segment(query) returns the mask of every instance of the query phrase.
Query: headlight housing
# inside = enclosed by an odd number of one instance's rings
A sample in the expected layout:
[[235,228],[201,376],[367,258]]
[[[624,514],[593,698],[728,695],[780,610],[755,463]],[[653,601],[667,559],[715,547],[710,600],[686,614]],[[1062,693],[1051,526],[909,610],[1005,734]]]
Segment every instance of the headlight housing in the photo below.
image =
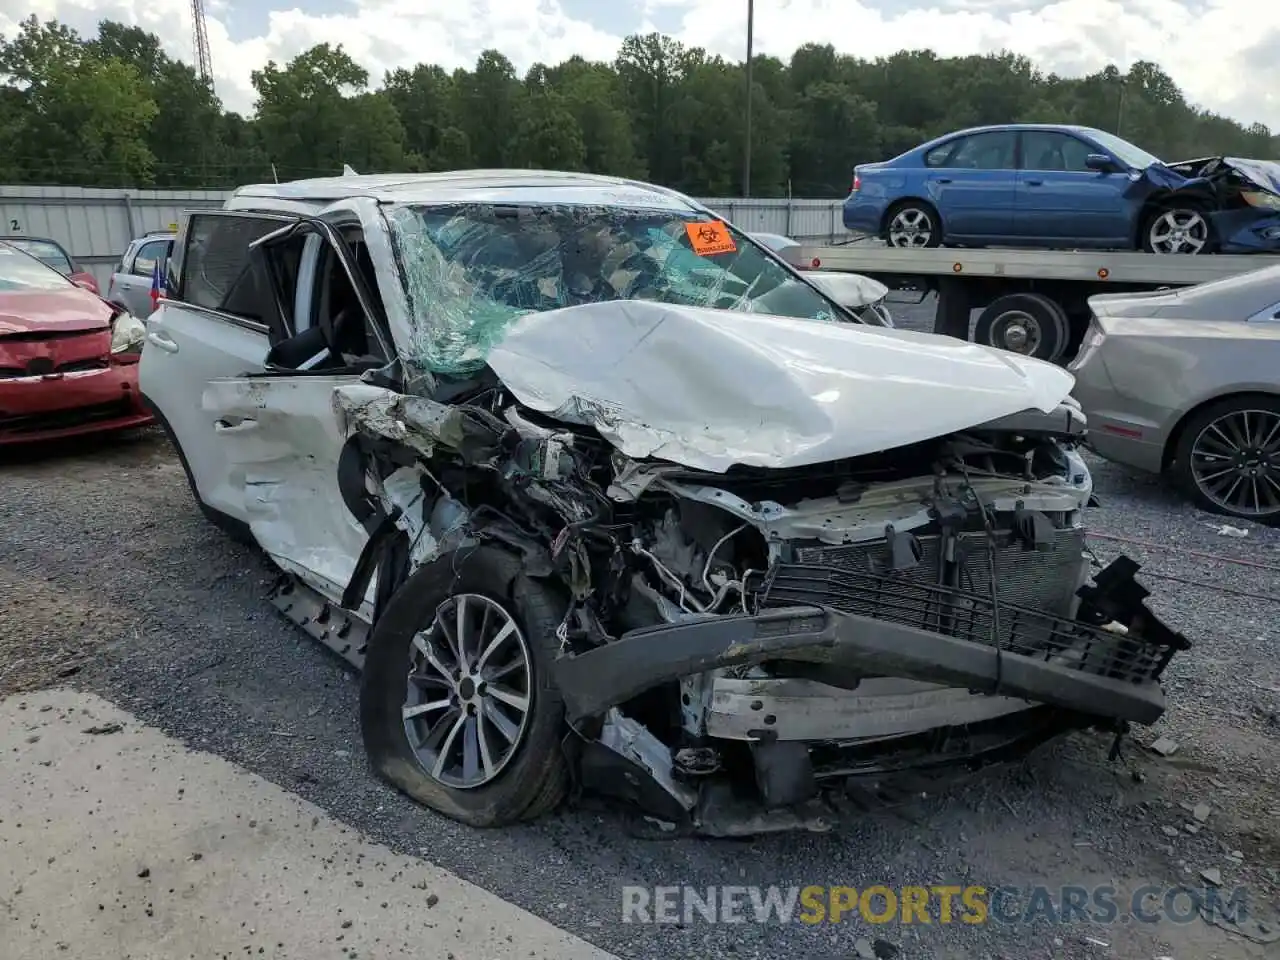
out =
[[1242,191],[1240,195],[1243,200],[1251,206],[1261,208],[1275,210],[1280,210],[1280,196],[1268,192],[1258,191]]
[[132,353],[137,353],[141,351],[146,334],[146,328],[143,322],[129,313],[123,312],[116,316],[112,324],[112,332],[110,350],[111,354]]

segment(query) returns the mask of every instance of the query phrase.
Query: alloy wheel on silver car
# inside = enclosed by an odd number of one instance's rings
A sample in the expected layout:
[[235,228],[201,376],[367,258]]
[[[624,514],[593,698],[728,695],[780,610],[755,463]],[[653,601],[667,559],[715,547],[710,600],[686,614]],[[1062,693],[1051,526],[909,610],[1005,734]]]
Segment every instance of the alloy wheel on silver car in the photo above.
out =
[[1189,466],[1193,479],[1204,497],[1223,510],[1239,516],[1267,516],[1280,513],[1280,413],[1271,410],[1241,409],[1230,412],[1207,424],[1196,437],[1192,445]]
[[892,217],[887,231],[888,245],[896,247],[928,247],[933,236],[934,225],[928,212],[918,207],[904,207]]
[[1165,254],[1197,254],[1204,251],[1210,240],[1209,224],[1202,213],[1190,209],[1171,209],[1154,216],[1148,227],[1148,245],[1153,252]]
[[472,789],[493,782],[517,753],[528,726],[532,696],[530,654],[526,638],[514,618],[496,601],[482,594],[466,593],[450,596],[437,608],[431,625],[412,638],[407,695],[402,712],[410,747],[423,770],[435,781],[456,789]]

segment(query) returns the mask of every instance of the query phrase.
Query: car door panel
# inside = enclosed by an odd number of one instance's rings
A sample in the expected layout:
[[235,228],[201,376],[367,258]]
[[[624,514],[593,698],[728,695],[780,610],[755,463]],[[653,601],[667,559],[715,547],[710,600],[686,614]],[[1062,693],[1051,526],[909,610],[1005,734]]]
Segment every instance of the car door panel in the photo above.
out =
[[[338,485],[338,459],[347,437],[334,410],[333,399],[336,388],[361,383],[358,374],[292,376],[283,375],[222,378],[210,381],[202,397],[202,413],[213,425],[213,448],[225,460],[227,484],[240,489],[244,517],[258,543],[281,566],[335,602],[339,602],[369,536],[349,512]],[[372,598],[376,580],[366,596]]]
[[[202,395],[209,380],[261,372],[271,343],[266,323],[248,317],[243,304],[233,304],[234,310],[218,309],[237,299],[249,258],[246,244],[242,266],[223,256],[228,279],[218,281],[226,288],[225,295],[210,293],[208,270],[203,278],[199,302],[191,295],[182,275],[186,258],[182,252],[190,242],[192,231],[210,225],[202,218],[219,218],[213,226],[232,226],[238,233],[262,235],[297,219],[283,216],[228,214],[217,210],[194,214],[180,236],[174,260],[178,274],[174,299],[165,299],[147,321],[148,332],[140,360],[139,375],[142,393],[165,421],[186,460],[197,493],[207,506],[242,521],[245,514],[243,487],[230,484],[227,464],[216,447],[213,421],[202,409]],[[233,236],[225,253],[234,249],[239,241]]]
[[[245,523],[274,561],[335,603],[340,603],[370,537],[349,510],[339,483],[339,460],[348,438],[344,422],[335,409],[335,390],[363,384],[356,358],[347,358],[337,325],[326,319],[335,283],[346,285],[358,304],[359,322],[375,328],[379,363],[393,354],[385,324],[356,269],[348,244],[334,226],[306,217],[253,243],[251,254],[275,313],[269,324],[292,332],[290,342],[309,341],[316,332],[299,324],[301,316],[316,317],[327,344],[319,353],[339,368],[331,370],[271,367],[262,373],[210,380],[200,403],[213,426],[214,446],[226,465],[225,476],[229,487],[239,488]],[[282,251],[300,246],[304,253],[293,270]],[[377,586],[376,573],[364,593],[370,605]],[[307,277],[309,297],[296,296],[304,281]],[[372,606],[356,612],[371,618]],[[273,365],[288,349],[272,354]]]
[[945,234],[952,238],[976,238],[996,240],[1006,237],[1012,232],[1015,202],[1016,162],[1016,136],[1007,130],[969,135],[951,151],[944,165],[927,168],[926,189],[942,218]]
[[1131,240],[1128,210],[1124,195],[1131,182],[1124,174],[1093,171],[1084,167],[1084,158],[1100,150],[1068,134],[1056,131],[1023,131],[1022,162],[1017,181],[1015,229],[1018,240],[1066,246],[1099,247],[1127,246]]
[[261,370],[270,344],[265,326],[233,322],[220,315],[175,301],[166,301],[147,321],[148,333],[140,361],[139,375],[144,395],[163,416],[186,459],[201,499],[209,506],[238,519],[244,519],[243,490],[230,485],[225,463],[215,445],[211,422],[202,409],[201,396],[209,380]]

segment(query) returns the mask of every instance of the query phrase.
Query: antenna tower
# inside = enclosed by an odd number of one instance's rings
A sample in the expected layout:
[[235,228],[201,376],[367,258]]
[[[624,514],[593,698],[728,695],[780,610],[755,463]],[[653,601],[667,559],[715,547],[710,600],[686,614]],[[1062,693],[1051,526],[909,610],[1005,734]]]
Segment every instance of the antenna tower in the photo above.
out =
[[213,81],[211,61],[207,32],[205,11],[203,0],[191,0],[191,6],[193,22],[193,48],[197,63],[197,67],[200,77],[212,87]]

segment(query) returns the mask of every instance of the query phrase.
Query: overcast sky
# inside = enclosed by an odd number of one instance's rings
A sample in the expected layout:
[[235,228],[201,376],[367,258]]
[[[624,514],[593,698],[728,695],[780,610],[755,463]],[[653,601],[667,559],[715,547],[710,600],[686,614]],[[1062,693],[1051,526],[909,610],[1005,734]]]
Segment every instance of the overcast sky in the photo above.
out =
[[[833,43],[841,51],[870,58],[910,47],[932,49],[946,56],[1007,49],[1029,56],[1043,68],[1074,76],[1116,62],[1123,68],[1142,58],[1160,63],[1193,101],[1247,123],[1261,121],[1280,131],[1280,3],[1263,0],[756,0],[756,49],[785,57],[803,42]],[[205,0],[217,91],[227,108],[249,113],[254,102],[249,73],[270,59],[281,63],[318,42],[340,43],[380,81],[384,70],[428,61],[453,68],[471,66],[482,49],[499,48],[522,70],[536,61],[555,62],[574,54],[609,60],[626,34],[656,30],[738,60],[745,50],[746,0],[297,0]],[[0,32],[8,33],[28,13],[57,18],[90,35],[104,17],[137,25],[159,35],[171,54],[191,60],[190,0],[0,0]]]

